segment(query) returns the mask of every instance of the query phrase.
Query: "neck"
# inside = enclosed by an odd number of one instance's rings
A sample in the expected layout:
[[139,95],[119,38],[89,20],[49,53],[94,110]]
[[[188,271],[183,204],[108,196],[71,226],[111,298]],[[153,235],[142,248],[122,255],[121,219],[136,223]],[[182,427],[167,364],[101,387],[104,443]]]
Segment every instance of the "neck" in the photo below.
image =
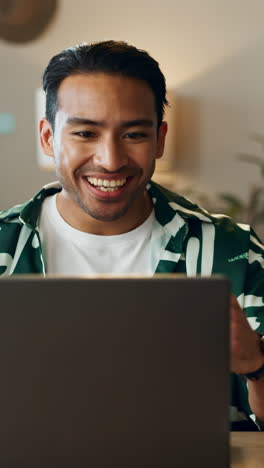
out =
[[149,216],[153,208],[152,200],[146,190],[142,197],[134,201],[125,214],[119,218],[113,221],[104,221],[96,219],[88,214],[72,199],[67,197],[63,191],[58,193],[56,201],[58,211],[64,220],[71,226],[80,231],[96,235],[103,235],[107,236],[123,234],[132,230],[144,223],[144,222]]

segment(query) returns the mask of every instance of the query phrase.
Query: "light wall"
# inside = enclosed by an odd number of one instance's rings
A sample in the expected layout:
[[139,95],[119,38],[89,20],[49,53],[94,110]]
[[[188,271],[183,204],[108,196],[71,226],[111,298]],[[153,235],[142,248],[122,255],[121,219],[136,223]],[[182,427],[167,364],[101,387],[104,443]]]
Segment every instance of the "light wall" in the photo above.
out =
[[128,3],[116,0],[95,2],[84,0],[61,0],[57,16],[46,32],[38,39],[31,43],[23,45],[13,45],[0,40],[0,65],[1,69],[0,112],[10,112],[16,115],[17,130],[14,134],[0,136],[0,209],[24,201],[43,185],[54,179],[54,174],[41,171],[37,166],[34,115],[34,91],[40,84],[41,74],[49,59],[63,48],[85,41],[109,39],[124,40],[148,51],[157,59],[167,79],[167,84],[177,101],[177,145],[175,153],[177,173],[175,183],[180,188],[189,183],[213,193],[220,191],[232,191],[245,199],[251,185],[260,181],[258,170],[236,161],[236,154],[244,150],[259,154],[259,147],[250,140],[250,134],[255,131],[264,132],[264,31],[263,27],[264,9],[263,0],[166,0],[134,0]]

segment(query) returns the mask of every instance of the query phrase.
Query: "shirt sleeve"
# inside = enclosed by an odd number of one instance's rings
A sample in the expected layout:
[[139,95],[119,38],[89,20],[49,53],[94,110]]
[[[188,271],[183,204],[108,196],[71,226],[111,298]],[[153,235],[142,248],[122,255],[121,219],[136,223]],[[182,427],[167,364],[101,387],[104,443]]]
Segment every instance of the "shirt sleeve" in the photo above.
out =
[[[250,235],[248,257],[248,263],[243,294],[238,299],[241,306],[244,310],[251,328],[255,331],[263,335],[264,335],[264,247],[261,241],[253,230],[251,228]],[[257,426],[259,430],[264,431],[264,421],[258,421],[250,408],[248,401],[248,395],[247,382],[239,376],[237,374],[236,396],[238,399],[236,406],[248,419],[250,418]]]
[[251,230],[250,236],[248,258],[248,265],[244,288],[244,292],[242,300],[243,304],[243,308],[246,314],[248,320],[253,330],[258,332],[264,335],[264,246],[253,230]]

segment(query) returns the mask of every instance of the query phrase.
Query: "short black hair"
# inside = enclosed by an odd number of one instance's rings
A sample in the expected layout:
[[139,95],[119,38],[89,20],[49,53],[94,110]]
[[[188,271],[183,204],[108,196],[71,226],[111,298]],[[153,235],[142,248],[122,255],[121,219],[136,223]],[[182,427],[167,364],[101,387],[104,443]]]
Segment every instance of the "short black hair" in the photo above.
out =
[[166,85],[165,78],[160,69],[158,62],[151,57],[147,52],[130,45],[123,41],[119,41],[107,40],[109,41],[94,42],[89,44],[85,43],[64,50],[52,58],[44,72],[42,81],[44,90],[46,94],[46,117],[54,131],[55,121],[55,116],[58,109],[58,104],[57,97],[58,89],[63,79],[71,75],[91,73],[105,73],[143,80],[149,85],[153,92],[155,99],[158,127],[159,128],[163,118],[165,107],[168,103],[166,96]]

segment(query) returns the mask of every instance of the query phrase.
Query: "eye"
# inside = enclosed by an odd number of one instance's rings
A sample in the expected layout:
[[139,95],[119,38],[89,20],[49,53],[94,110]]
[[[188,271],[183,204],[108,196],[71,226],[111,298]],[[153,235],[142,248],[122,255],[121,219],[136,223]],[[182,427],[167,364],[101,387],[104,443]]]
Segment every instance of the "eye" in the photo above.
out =
[[81,131],[79,132],[74,132],[74,135],[79,136],[82,138],[88,139],[89,138],[93,138],[97,135],[94,132],[90,131]]
[[126,134],[125,137],[126,138],[135,140],[142,139],[147,137],[147,134],[143,132],[130,132]]

